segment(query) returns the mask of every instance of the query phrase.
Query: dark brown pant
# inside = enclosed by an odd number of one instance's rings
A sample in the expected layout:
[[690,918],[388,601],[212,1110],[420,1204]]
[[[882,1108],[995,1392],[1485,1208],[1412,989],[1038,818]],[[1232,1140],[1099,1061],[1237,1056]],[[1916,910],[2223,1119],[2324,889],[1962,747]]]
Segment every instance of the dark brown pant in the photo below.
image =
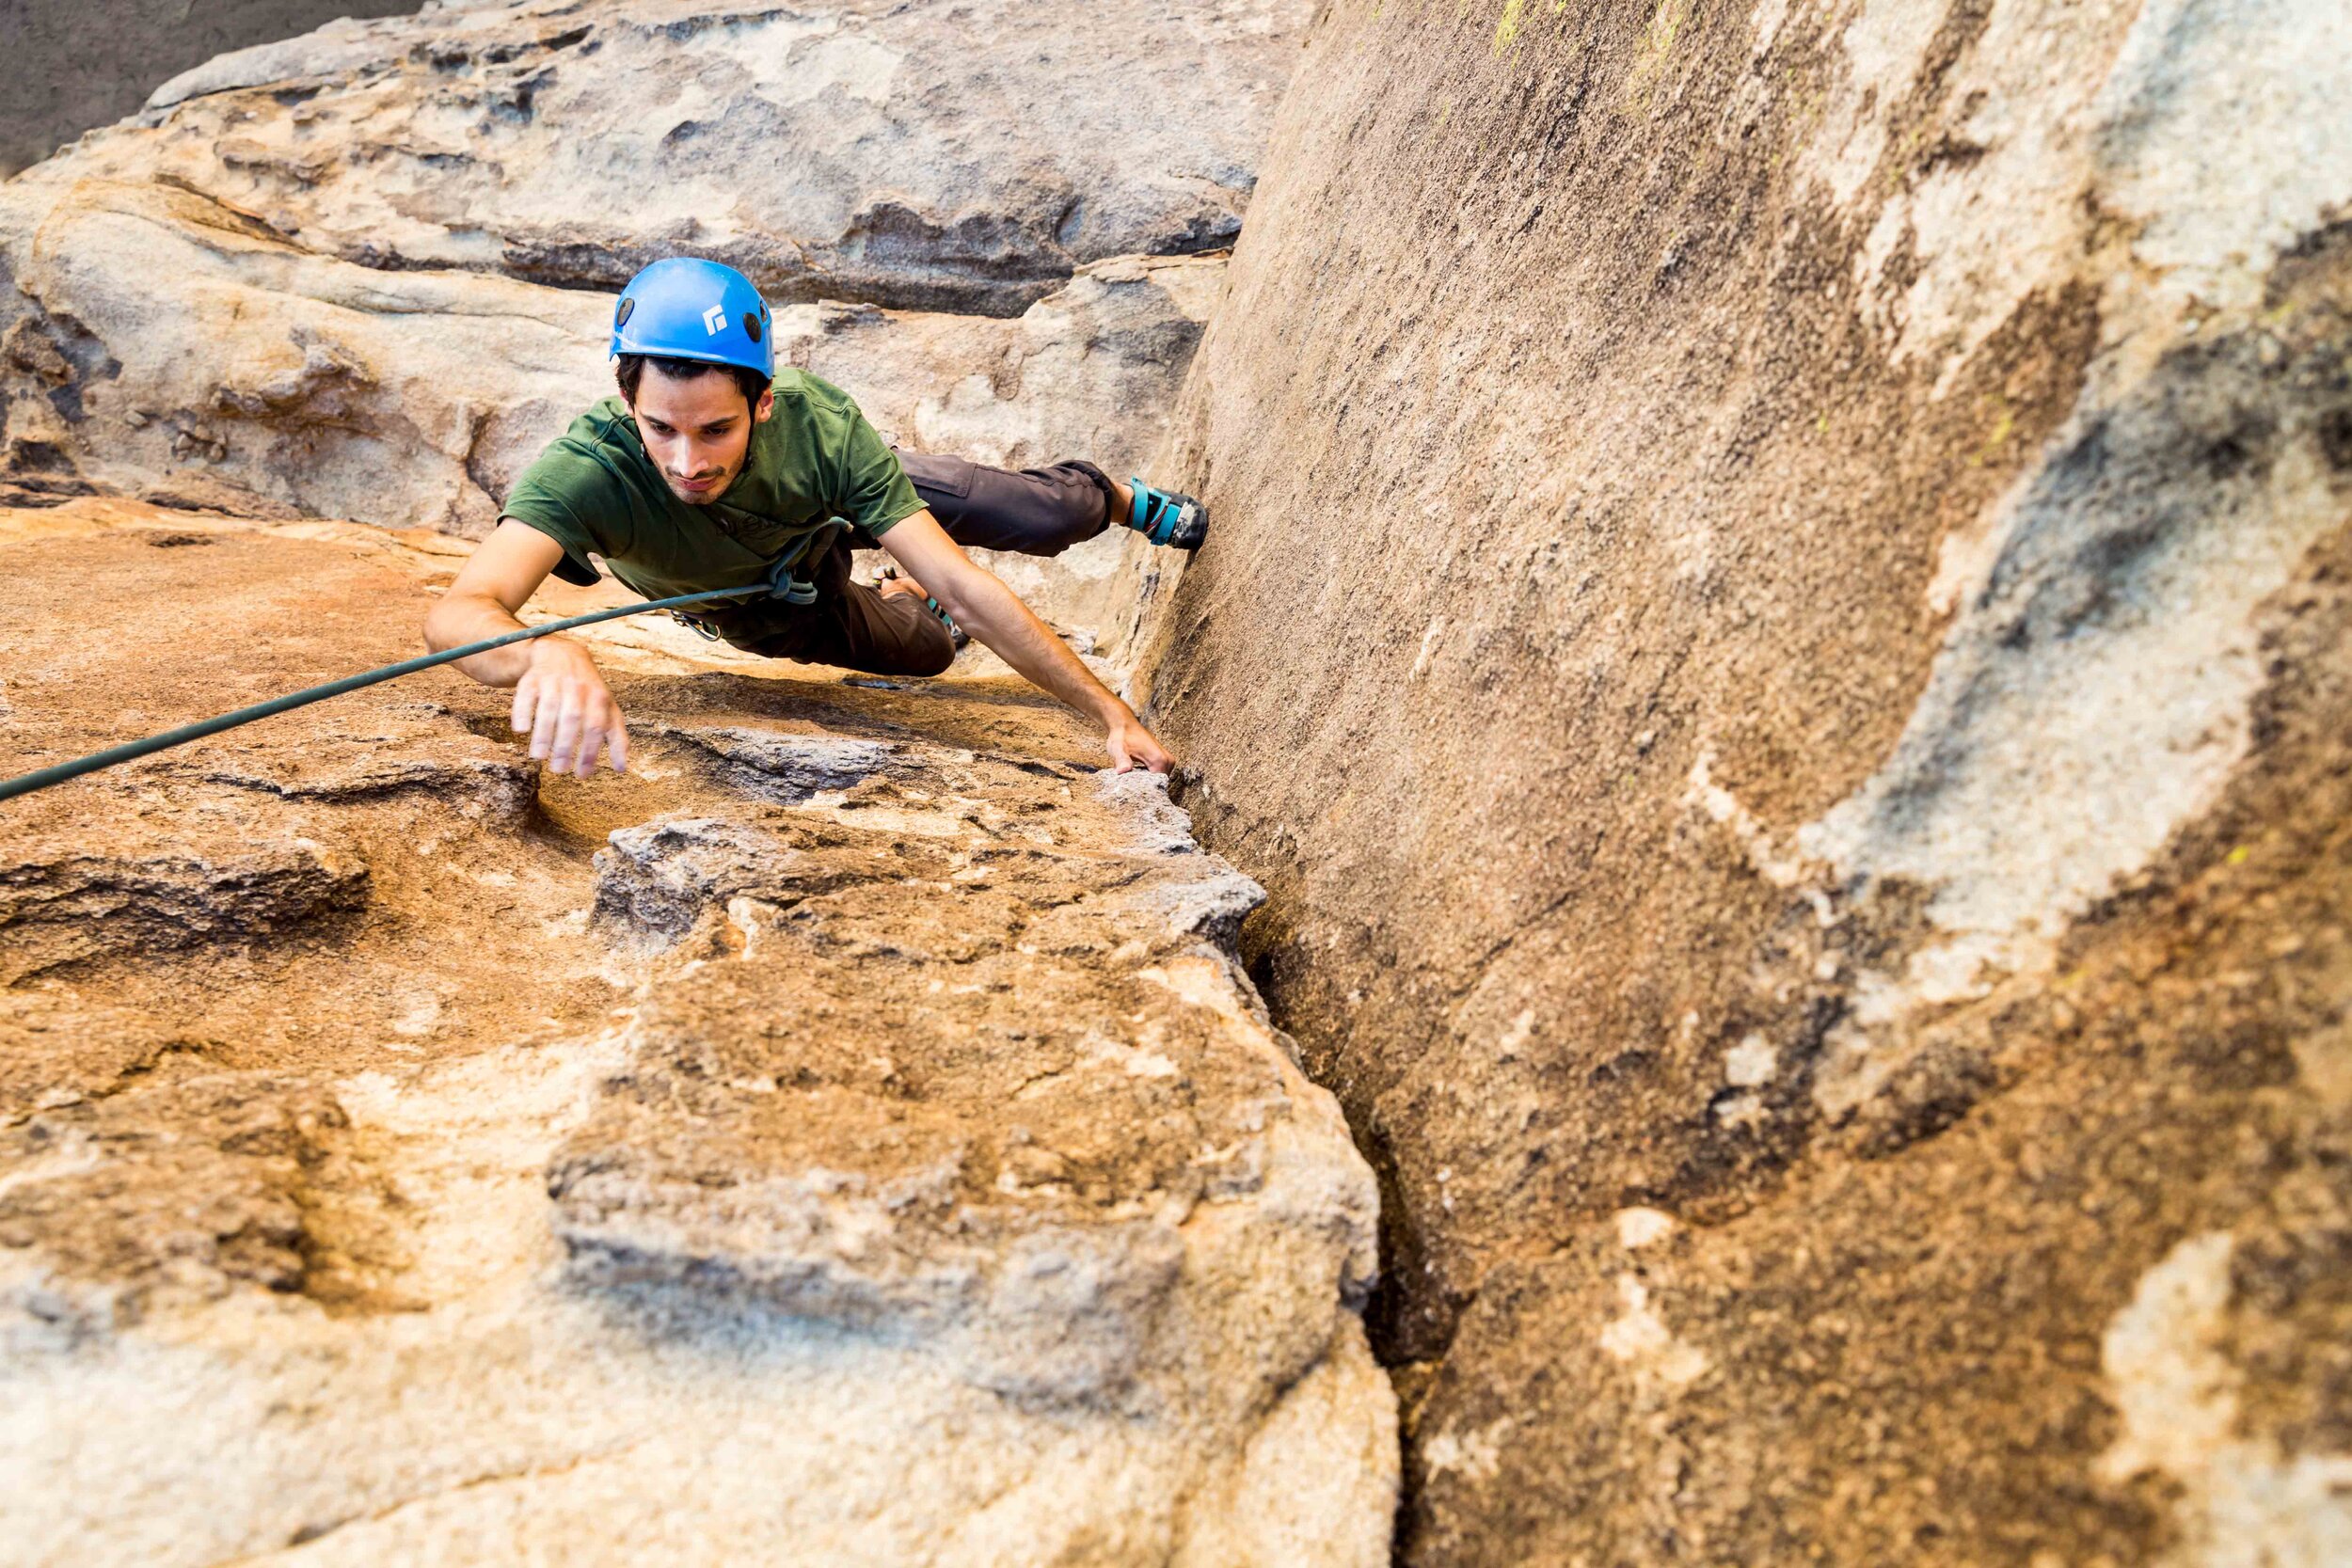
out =
[[[836,537],[830,551],[803,573],[818,591],[816,603],[802,608],[771,600],[714,615],[711,622],[726,641],[752,653],[882,674],[933,675],[946,671],[956,652],[947,626],[914,594],[883,594],[851,580],[852,547],[875,547],[877,542],[859,529]],[[1106,528],[1113,496],[1108,477],[1089,462],[1070,462],[1015,473],[950,456],[899,451],[900,462],[925,505],[958,545],[1050,557],[1100,533]]]

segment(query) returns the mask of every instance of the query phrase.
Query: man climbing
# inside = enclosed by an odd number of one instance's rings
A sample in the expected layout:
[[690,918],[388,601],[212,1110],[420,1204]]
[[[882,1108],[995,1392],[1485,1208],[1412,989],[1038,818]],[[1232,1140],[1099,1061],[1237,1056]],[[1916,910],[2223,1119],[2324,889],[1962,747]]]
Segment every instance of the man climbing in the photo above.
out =
[[[936,675],[952,662],[961,627],[1032,682],[1104,726],[1113,765],[1166,772],[1172,759],[1157,738],[1000,579],[967,558],[961,545],[1050,556],[1101,531],[1114,515],[1163,545],[1197,549],[1207,523],[1197,501],[1136,482],[1123,486],[1083,461],[1016,474],[955,458],[894,452],[843,391],[795,368],[775,372],[771,316],[754,283],[732,267],[682,257],[652,263],[631,279],[617,307],[611,347],[621,390],[575,420],[512,487],[500,521],[426,618],[425,641],[437,652],[520,628],[516,613],[550,572],[576,585],[596,582],[593,549],[625,585],[648,598],[741,585],[746,601],[696,611],[697,628],[753,653],[886,674]],[[616,771],[627,766],[624,719],[583,644],[549,635],[460,660],[457,667],[485,685],[515,688],[513,728],[531,733],[531,755],[587,778],[602,753]],[[903,574],[869,587],[850,578],[851,545],[884,549]]]

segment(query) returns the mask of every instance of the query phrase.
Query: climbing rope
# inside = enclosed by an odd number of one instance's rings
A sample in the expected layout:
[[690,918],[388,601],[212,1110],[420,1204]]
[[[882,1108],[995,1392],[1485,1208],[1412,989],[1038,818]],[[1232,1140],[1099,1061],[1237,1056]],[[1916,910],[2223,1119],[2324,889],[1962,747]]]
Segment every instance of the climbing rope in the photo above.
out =
[[802,605],[815,600],[811,585],[795,579],[781,562],[767,585],[707,591],[595,611],[529,627],[432,655],[420,657],[355,674],[0,782],[1,801],[347,692],[531,639],[619,618],[761,594]]

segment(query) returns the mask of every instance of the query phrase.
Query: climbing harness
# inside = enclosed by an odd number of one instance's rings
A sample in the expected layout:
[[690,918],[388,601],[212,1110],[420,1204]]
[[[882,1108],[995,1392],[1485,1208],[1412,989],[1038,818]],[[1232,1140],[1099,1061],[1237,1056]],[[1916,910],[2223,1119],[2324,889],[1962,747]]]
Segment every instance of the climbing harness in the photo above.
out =
[[[794,576],[792,567],[810,552],[804,547],[772,564],[765,584],[700,592],[594,611],[529,627],[432,655],[416,657],[358,673],[0,782],[1,801],[347,692],[528,640],[607,621],[659,610],[675,610],[687,606],[770,598],[803,607],[816,602],[816,585]],[[827,537],[824,529],[814,537]]]
[[[818,525],[790,554],[771,565],[771,595],[789,605],[803,607],[816,603],[818,592],[814,582],[796,576],[795,567],[821,557],[836,531],[848,531],[852,525],[846,519],[834,516]],[[702,617],[673,609],[670,617],[707,641],[719,641],[723,633]]]

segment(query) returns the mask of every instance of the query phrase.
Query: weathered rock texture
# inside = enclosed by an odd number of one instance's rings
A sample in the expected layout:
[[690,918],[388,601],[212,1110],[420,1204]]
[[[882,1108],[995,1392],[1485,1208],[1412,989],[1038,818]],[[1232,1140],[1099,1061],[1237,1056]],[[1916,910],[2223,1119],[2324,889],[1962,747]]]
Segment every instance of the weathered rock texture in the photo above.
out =
[[741,265],[776,302],[824,297],[1011,314],[1059,284],[1079,263],[1131,252],[1173,253],[1223,246],[1236,234],[1273,105],[1286,80],[1302,8],[1293,0],[1219,0],[1204,6],[1040,6],[1014,0],[828,0],[813,7],[729,9],[697,0],[530,0],[332,27],[218,58],[159,87],[141,129],[85,144],[85,167],[113,178],[119,152],[138,178],[164,178],[255,217],[310,250],[382,268],[471,267],[564,286],[616,289],[644,261],[686,250]]
[[[674,0],[532,1],[355,24],[222,57],[166,87],[148,114],[92,135],[0,190],[0,474],[21,499],[103,491],[174,504],[332,516],[481,535],[516,474],[584,406],[609,392],[610,292],[651,257],[690,251],[743,264],[775,299],[787,356],[848,388],[895,440],[1014,467],[1085,455],[1123,474],[1153,451],[1220,277],[1306,10],[1303,0],[1233,0],[1190,8],[829,3],[746,12]],[[1114,539],[1050,569],[1006,562],[1007,575],[1048,614],[1096,622],[1118,554]],[[1184,81],[1123,114],[1113,83]]]
[[418,9],[415,0],[109,0],[98,5],[68,5],[50,0],[0,0],[0,38],[8,45],[0,63],[0,179],[36,162],[82,133],[135,112],[162,81],[227,51],[294,35],[340,18],[377,16]]
[[1143,631],[1202,833],[1270,888],[1247,944],[1262,984],[1383,1170],[1389,1236],[1376,1339],[1411,1387],[1408,1562],[2342,1562],[2352,1555],[2352,865],[2345,861],[2352,703],[2352,23],[2319,0],[1959,4],[1386,6],[1341,0],[1321,11],[1185,400],[1181,467],[1219,515],[1217,533]]
[[[605,356],[610,297],[449,271],[385,272],[306,254],[170,185],[46,181],[50,165],[0,190],[0,213],[23,218],[0,242],[18,288],[5,312],[8,473],[22,498],[113,490],[168,505],[331,515],[478,536],[494,525],[507,487],[552,436],[613,387]],[[1217,258],[1133,259],[1099,263],[1015,320],[885,311],[873,306],[801,305],[778,312],[780,356],[848,388],[887,435],[911,446],[1021,467],[1085,454],[1114,467],[1136,467],[1157,440],[1223,267]],[[1100,546],[1075,568],[1101,578],[1115,566],[1117,551]]]
[[[1155,779],[1094,772],[1095,739],[1046,700],[1009,682],[850,683],[775,678],[698,661],[687,633],[628,623],[599,652],[637,728],[628,778],[547,780],[505,730],[503,696],[437,671],[12,803],[0,830],[0,1562],[1231,1564],[1383,1564],[1395,1497],[1394,1403],[1357,1314],[1374,1269],[1375,1190],[1331,1097],[1303,1078],[1231,954],[1255,885],[1195,847]],[[0,515],[1,772],[401,653],[456,553],[432,534],[181,516],[135,503],[82,499]]]

